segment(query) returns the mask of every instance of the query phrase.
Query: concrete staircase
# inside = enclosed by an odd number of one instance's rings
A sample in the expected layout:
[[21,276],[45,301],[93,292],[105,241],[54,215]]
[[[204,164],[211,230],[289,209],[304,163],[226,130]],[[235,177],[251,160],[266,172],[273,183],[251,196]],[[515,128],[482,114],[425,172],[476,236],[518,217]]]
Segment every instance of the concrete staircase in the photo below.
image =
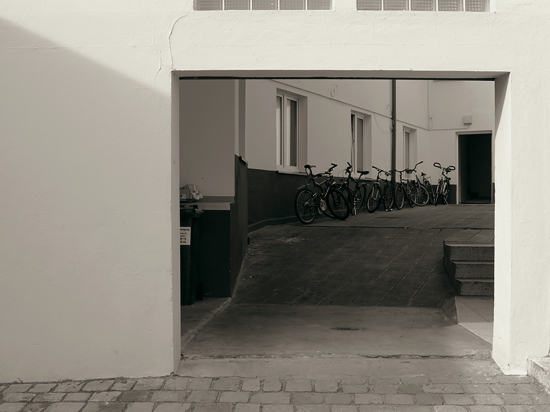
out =
[[459,296],[494,296],[494,230],[477,230],[467,229],[459,232],[444,241],[444,261],[445,269],[454,286]]

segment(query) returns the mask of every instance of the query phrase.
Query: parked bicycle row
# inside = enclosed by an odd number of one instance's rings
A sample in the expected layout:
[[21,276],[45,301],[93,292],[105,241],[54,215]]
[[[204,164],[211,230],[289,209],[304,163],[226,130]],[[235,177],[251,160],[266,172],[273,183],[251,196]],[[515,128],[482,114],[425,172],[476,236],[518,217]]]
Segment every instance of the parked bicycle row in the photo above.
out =
[[[342,178],[338,179],[334,178],[333,171],[337,166],[334,162],[327,171],[315,174],[313,172],[314,165],[305,165],[306,178],[305,185],[301,186],[296,194],[294,204],[296,216],[304,224],[312,223],[318,214],[322,213],[328,217],[343,220],[364,210],[373,213],[382,205],[385,210],[402,209],[406,200],[410,207],[423,206],[430,203],[436,206],[440,200],[442,204],[448,204],[451,178],[447,175],[454,170],[454,166],[443,167],[438,161],[432,165],[442,171],[435,189],[425,172],[421,172],[419,177],[416,169],[423,161],[417,163],[413,169],[395,170],[386,171],[377,167],[373,166],[377,173],[376,179],[365,179],[370,171],[357,171],[358,176],[354,178],[352,166],[349,162]],[[403,177],[404,173],[410,175],[414,173],[414,178]],[[395,173],[395,182],[390,178]]]

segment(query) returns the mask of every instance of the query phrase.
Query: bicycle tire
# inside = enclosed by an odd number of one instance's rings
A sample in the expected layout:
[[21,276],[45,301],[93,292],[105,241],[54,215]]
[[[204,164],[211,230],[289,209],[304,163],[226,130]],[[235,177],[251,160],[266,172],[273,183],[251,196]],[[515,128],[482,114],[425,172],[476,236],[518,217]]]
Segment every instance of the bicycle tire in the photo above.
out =
[[313,223],[318,213],[318,205],[315,199],[315,196],[313,192],[307,189],[303,188],[298,191],[295,196],[294,205],[295,213],[299,221],[305,224],[309,224]]
[[409,182],[406,187],[405,189],[409,206],[412,208],[416,206],[416,186],[413,182]]
[[389,183],[387,183],[384,187],[383,191],[383,195],[382,198],[383,198],[384,208],[387,210],[391,210],[392,207],[394,203],[394,200],[393,191]]
[[367,196],[366,201],[366,208],[369,213],[371,213],[375,212],[378,208],[381,202],[381,192],[379,184],[375,184]]
[[340,186],[335,186],[336,189],[340,190],[346,199],[347,202],[350,209],[350,214],[354,215],[355,217],[357,214],[357,209],[355,209],[355,194],[354,192],[349,186],[345,185],[338,185]]
[[402,184],[398,184],[395,189],[394,199],[396,208],[399,210],[403,209],[405,194],[405,190]]
[[355,209],[358,214],[362,209],[366,199],[366,185],[360,185],[355,192],[353,200]]
[[328,208],[335,217],[336,219],[343,220],[347,219],[350,213],[350,207],[348,202],[344,194],[339,190],[333,187],[331,187],[328,191],[326,196],[326,200]]
[[430,198],[430,196],[428,190],[424,185],[420,184],[418,184],[416,188],[416,204],[419,206],[424,206],[429,202]]
[[450,192],[450,185],[446,182],[445,182],[443,187],[442,196],[442,204],[444,204],[448,205],[448,199]]

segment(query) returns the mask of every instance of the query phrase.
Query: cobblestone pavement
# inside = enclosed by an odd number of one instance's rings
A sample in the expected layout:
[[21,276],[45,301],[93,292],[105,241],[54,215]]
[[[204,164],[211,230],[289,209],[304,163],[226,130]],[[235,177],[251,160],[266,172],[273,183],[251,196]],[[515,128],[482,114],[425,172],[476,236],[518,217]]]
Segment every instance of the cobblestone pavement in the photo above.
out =
[[381,378],[353,377],[335,379],[295,378],[192,378],[176,376],[130,380],[124,379],[64,382],[60,383],[18,383],[0,386],[0,412],[182,412],[187,411],[200,412],[356,412],[390,411],[413,412],[503,412],[550,411],[550,396],[528,377],[498,375],[468,377],[457,375],[390,377]]

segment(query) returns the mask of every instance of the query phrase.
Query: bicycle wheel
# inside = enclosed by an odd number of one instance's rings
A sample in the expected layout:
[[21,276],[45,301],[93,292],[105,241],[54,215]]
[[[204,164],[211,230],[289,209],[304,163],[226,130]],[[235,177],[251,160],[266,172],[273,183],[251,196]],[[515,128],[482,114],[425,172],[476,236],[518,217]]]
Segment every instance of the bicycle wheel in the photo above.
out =
[[442,195],[442,204],[444,204],[448,205],[448,199],[450,192],[450,187],[448,183],[446,181],[443,186]]
[[423,206],[427,204],[430,199],[430,196],[428,190],[424,185],[418,184],[416,187],[416,204],[419,206]]
[[407,199],[408,203],[411,208],[415,206],[416,204],[416,186],[413,182],[409,182],[406,186],[405,190],[406,190]]
[[378,208],[380,204],[381,200],[381,192],[379,184],[375,184],[367,196],[366,201],[366,207],[368,212],[371,213],[375,212]]
[[366,185],[360,185],[362,186],[358,187],[354,195],[353,202],[356,213],[358,213],[361,211],[366,198]]
[[318,212],[318,203],[314,194],[308,189],[302,188],[296,194],[294,204],[295,212],[297,217],[302,223],[307,224],[313,223],[315,219]]
[[436,189],[434,200],[434,204],[436,207],[442,194],[443,187],[443,183],[440,181]]
[[392,207],[394,202],[394,198],[392,189],[389,183],[387,183],[384,187],[383,192],[383,196],[382,196],[385,209],[389,211]]
[[394,197],[395,199],[395,205],[398,210],[402,209],[404,204],[405,192],[404,188],[402,184],[398,184],[395,189],[395,193]]
[[335,188],[341,191],[347,201],[350,208],[350,213],[354,216],[358,215],[357,214],[357,210],[355,207],[355,193],[346,185],[339,185],[341,186],[336,186]]
[[350,207],[343,193],[339,190],[335,188],[331,187],[327,193],[326,197],[327,205],[329,209],[336,218],[340,220],[346,220],[350,213]]

